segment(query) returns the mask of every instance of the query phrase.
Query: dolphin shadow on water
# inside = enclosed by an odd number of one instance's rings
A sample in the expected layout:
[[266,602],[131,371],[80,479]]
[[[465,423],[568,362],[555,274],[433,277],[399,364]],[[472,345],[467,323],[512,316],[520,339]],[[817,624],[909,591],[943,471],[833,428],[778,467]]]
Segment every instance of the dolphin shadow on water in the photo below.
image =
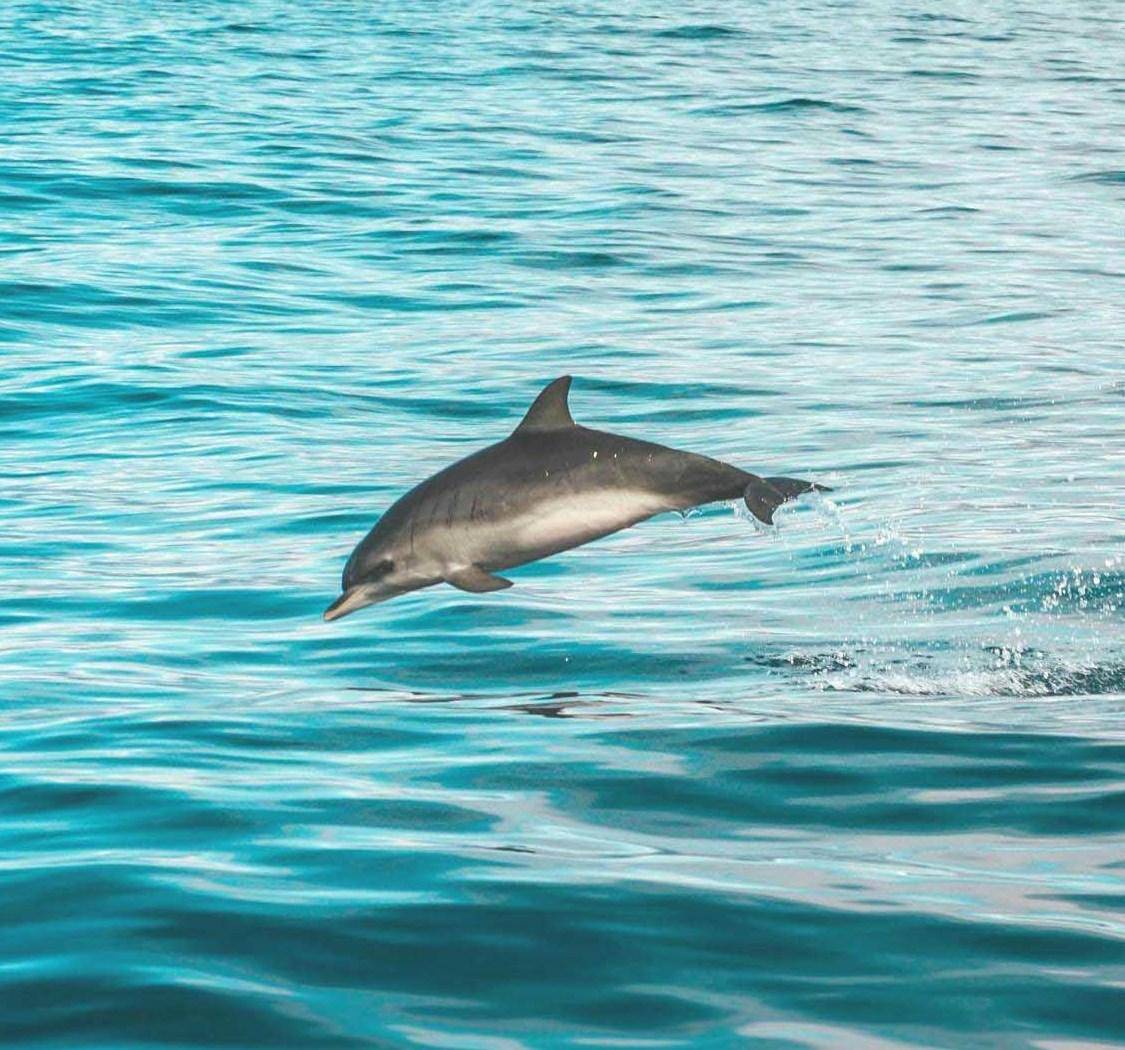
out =
[[567,399],[572,377],[563,375],[543,389],[511,436],[442,470],[400,498],[354,549],[343,571],[342,593],[324,612],[324,620],[335,620],[361,608],[443,582],[467,592],[482,593],[511,587],[513,582],[495,573],[554,555],[618,531],[663,512],[686,509],[714,502],[742,499],[755,518],[769,525],[778,506],[806,492],[830,490],[812,482],[786,477],[763,478],[712,458],[577,425],[571,416]]

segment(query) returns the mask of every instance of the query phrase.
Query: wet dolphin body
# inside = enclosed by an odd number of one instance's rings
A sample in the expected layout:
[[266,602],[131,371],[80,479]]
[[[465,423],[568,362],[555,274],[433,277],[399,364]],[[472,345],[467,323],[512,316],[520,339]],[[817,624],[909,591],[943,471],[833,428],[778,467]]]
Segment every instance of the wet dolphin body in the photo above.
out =
[[550,383],[538,396],[519,425],[507,439],[468,456],[418,485],[395,503],[353,551],[343,573],[341,596],[323,613],[326,620],[334,620],[366,606],[443,582],[468,592],[488,592],[510,587],[512,582],[496,574],[611,534],[662,512],[740,498],[757,519],[770,524],[774,511],[785,501],[822,486],[791,478],[764,478],[704,456],[581,426],[573,421],[566,401],[572,377],[563,376]]

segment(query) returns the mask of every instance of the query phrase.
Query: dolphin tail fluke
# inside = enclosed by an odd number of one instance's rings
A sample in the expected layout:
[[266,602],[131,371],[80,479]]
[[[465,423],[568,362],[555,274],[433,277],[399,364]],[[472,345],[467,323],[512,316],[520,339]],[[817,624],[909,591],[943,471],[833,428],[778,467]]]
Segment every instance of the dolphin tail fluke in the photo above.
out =
[[825,486],[800,479],[781,477],[759,478],[754,475],[744,491],[744,500],[747,507],[756,518],[766,524],[773,524],[773,513],[784,503],[808,492],[815,491],[832,491]]
[[794,499],[803,494],[814,491],[821,492],[829,492],[833,490],[829,487],[818,483],[810,482],[806,480],[784,477],[770,477],[765,479],[771,486],[783,494],[787,500]]

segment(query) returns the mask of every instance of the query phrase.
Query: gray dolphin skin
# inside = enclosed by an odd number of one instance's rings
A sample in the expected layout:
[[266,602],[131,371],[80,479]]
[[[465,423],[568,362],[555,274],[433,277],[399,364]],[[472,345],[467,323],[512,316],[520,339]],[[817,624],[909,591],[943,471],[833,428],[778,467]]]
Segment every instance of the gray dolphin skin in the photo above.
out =
[[572,377],[563,375],[543,389],[511,436],[442,470],[400,498],[356,547],[343,570],[342,593],[324,612],[324,620],[335,620],[364,607],[443,582],[467,592],[482,593],[508,588],[513,583],[495,573],[556,554],[618,531],[663,512],[686,509],[718,501],[741,499],[757,519],[771,524],[774,511],[788,499],[824,487],[802,480],[782,477],[764,478],[708,457],[581,426],[572,420],[567,400]]

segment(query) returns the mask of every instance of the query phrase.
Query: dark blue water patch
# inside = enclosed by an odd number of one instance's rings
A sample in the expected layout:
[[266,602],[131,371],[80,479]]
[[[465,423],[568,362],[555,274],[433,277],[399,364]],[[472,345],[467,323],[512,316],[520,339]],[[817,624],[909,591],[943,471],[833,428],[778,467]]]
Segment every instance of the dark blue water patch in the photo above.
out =
[[[187,975],[163,980],[141,976],[131,979],[115,975],[64,978],[49,973],[39,976],[25,976],[9,981],[6,991],[19,1005],[0,1024],[0,1036],[23,1045],[44,1041],[68,1040],[69,1033],[81,1031],[87,1046],[110,1046],[155,1044],[236,1047],[292,1047],[296,1039],[301,1045],[334,1048],[370,1047],[371,1042],[348,1036],[313,1018],[289,1017],[285,991],[260,991],[251,997],[245,990],[223,990],[207,987],[208,981],[196,983]],[[231,978],[235,989],[239,979]]]
[[584,377],[582,387],[594,391],[600,391],[615,398],[638,397],[641,403],[662,403],[675,398],[704,401],[725,400],[735,398],[770,398],[779,396],[783,391],[773,387],[725,382],[694,382],[685,387],[641,377],[614,380],[608,378]]
[[24,177],[40,187],[40,192],[61,201],[117,201],[127,199],[138,204],[150,202],[175,213],[198,214],[198,208],[215,209],[210,213],[218,217],[229,217],[249,213],[253,206],[283,203],[278,192],[260,184],[250,182],[158,179],[119,175],[81,175],[77,174],[47,175],[28,172]]
[[919,214],[940,218],[960,218],[975,215],[981,212],[979,208],[961,205],[944,205],[920,209]]
[[[728,735],[699,733],[692,743],[695,760],[688,771],[674,775],[620,773],[614,776],[573,768],[551,770],[553,790],[583,797],[583,808],[600,811],[606,823],[658,835],[690,832],[682,813],[705,814],[710,834],[719,834],[723,823],[791,828],[847,826],[931,834],[1001,825],[1029,834],[1117,834],[1125,828],[1125,793],[1120,789],[1125,750],[1118,745],[1067,738],[992,734],[966,746],[944,734],[905,733],[876,726],[769,726]],[[618,745],[634,745],[658,753],[664,749],[661,733],[617,731],[613,734]],[[520,776],[499,771],[482,779],[476,774],[471,781],[476,788],[513,789]],[[1032,805],[1023,792],[1035,786],[1040,801]],[[801,758],[785,743],[799,738]],[[831,756],[846,756],[846,764],[834,763]],[[1054,794],[1041,789],[1054,785]]]
[[847,471],[850,476],[856,473],[873,472],[879,473],[913,466],[909,461],[903,460],[888,459],[874,461],[850,462],[840,465]]
[[318,300],[343,306],[362,312],[381,313],[438,313],[452,311],[504,311],[526,309],[528,303],[514,297],[507,299],[491,295],[487,298],[471,297],[466,299],[455,297],[425,297],[372,293],[322,293],[312,297]]
[[[70,785],[19,782],[0,785],[0,811],[13,825],[12,838],[21,850],[31,852],[53,848],[61,821],[82,828],[69,836],[69,848],[130,849],[137,833],[143,834],[149,849],[179,845],[184,834],[206,836],[215,844],[236,845],[248,835],[263,834],[270,830],[270,821],[263,813],[249,813],[188,798],[167,789],[82,784]],[[130,830],[115,843],[121,825],[127,825]]]
[[54,325],[83,329],[113,330],[130,327],[156,328],[170,324],[199,325],[236,317],[260,308],[243,304],[236,306],[199,298],[193,300],[182,298],[171,290],[150,286],[149,293],[141,294],[134,288],[126,289],[77,283],[51,285],[14,282],[2,289],[7,293],[4,309],[7,317],[20,320],[35,326]]
[[276,25],[271,22],[231,22],[213,27],[216,32],[228,32],[236,34],[271,34],[277,31]]
[[309,194],[278,202],[277,209],[287,213],[304,216],[345,216],[349,219],[376,219],[380,220],[395,217],[398,213],[398,208],[389,204],[377,204],[341,199],[339,194],[316,196]]
[[884,166],[884,162],[875,160],[867,157],[851,156],[845,157],[832,157],[826,158],[826,163],[836,166],[851,168],[875,168]]
[[458,253],[492,255],[500,246],[517,243],[520,239],[519,234],[510,230],[483,227],[476,229],[440,228],[381,228],[370,236],[377,241],[402,242],[419,253],[454,254]]
[[[534,628],[541,629],[553,623],[563,624],[575,618],[574,613],[553,609],[529,609],[499,603],[487,604],[473,599],[451,594],[443,601],[437,599],[420,603],[414,614],[404,614],[397,620],[400,628],[415,631],[432,631],[436,637],[450,627],[456,632],[469,631],[482,634],[493,631],[507,629],[522,631]],[[552,575],[559,576],[564,574],[557,571]]]
[[0,213],[11,211],[27,210],[45,207],[52,203],[52,198],[46,194],[0,192]]
[[[625,687],[647,681],[693,685],[730,678],[738,659],[718,647],[668,647],[658,650],[635,644],[544,642],[521,646],[524,631],[514,630],[489,636],[485,646],[474,633],[451,639],[447,629],[387,641],[383,636],[350,635],[345,647],[326,650],[323,660],[313,655],[313,646],[305,644],[304,659],[316,661],[338,684],[371,688],[390,686],[440,691],[451,678],[487,682],[496,690],[538,687],[562,681],[575,688],[592,688],[608,674]],[[325,592],[323,605],[333,596]]]
[[965,582],[946,581],[941,587],[911,593],[911,599],[931,606],[961,609],[991,607],[1006,610],[1008,614],[1033,611],[1059,614],[1083,612],[1125,615],[1125,575],[1117,571],[1084,570],[1080,572],[1033,573],[999,579],[982,580],[980,573],[969,573]]
[[26,750],[34,754],[40,750],[87,750],[94,754],[105,739],[105,728],[111,724],[114,737],[127,742],[134,755],[152,754],[154,763],[175,767],[181,763],[175,756],[176,749],[190,744],[194,762],[201,757],[207,765],[255,763],[289,766],[302,757],[327,758],[333,754],[348,755],[360,741],[366,753],[408,752],[440,743],[443,738],[439,730],[421,724],[396,726],[368,718],[363,708],[342,711],[330,722],[312,728],[299,716],[274,713],[261,720],[253,709],[232,712],[227,708],[188,719],[174,709],[150,713],[98,713],[79,722],[27,732]]
[[1037,395],[1023,395],[1019,396],[977,396],[963,399],[925,398],[906,402],[909,407],[924,408],[961,408],[975,410],[1002,411],[1016,411],[1053,406],[1058,403],[1057,398]]
[[[1121,950],[1111,939],[1081,931],[1004,927],[992,923],[873,907],[851,910],[805,905],[758,896],[716,893],[709,897],[655,887],[623,901],[607,887],[546,887],[492,878],[479,901],[438,901],[379,907],[325,905],[319,916],[273,904],[224,909],[197,893],[177,903],[141,897],[128,910],[139,922],[122,946],[130,956],[161,960],[178,956],[188,968],[199,958],[216,958],[223,970],[253,976],[267,985],[378,989],[405,997],[397,1013],[404,1019],[475,1027],[502,1020],[509,1035],[541,1032],[544,1024],[574,1026],[601,1034],[649,1032],[689,1039],[702,1025],[734,1020],[748,986],[770,1011],[798,1011],[825,1023],[907,1027],[928,1043],[936,1031],[972,1035],[998,998],[1012,1024],[1045,1023],[1074,1036],[1109,1035],[1120,998],[1070,976],[1074,968],[1121,964]],[[166,1011],[158,1032],[173,1042],[200,1037],[182,1008]],[[983,964],[1009,975],[982,988],[963,977]],[[19,1015],[26,1036],[53,1014],[29,1010]],[[676,983],[662,979],[660,961],[672,954],[679,960]],[[187,985],[182,1006],[201,1009],[212,1004]],[[921,949],[934,964],[924,976],[915,973],[910,963]],[[250,1036],[241,1045],[271,1045],[273,1028]],[[561,1000],[551,990],[561,980],[574,987],[575,993]],[[116,1017],[115,1031],[130,1032],[131,1013]],[[46,989],[32,984],[28,1001],[38,1005]],[[369,874],[385,884],[390,876],[372,866]],[[695,997],[692,987],[708,987],[710,996]],[[836,976],[845,968],[850,977],[843,987]],[[107,1002],[107,987],[91,1001]],[[62,993],[57,980],[43,983]]]
[[903,15],[908,21],[927,23],[950,23],[964,25],[973,25],[973,20],[956,15],[944,13],[926,12],[910,12]]
[[[358,534],[372,524],[372,513],[368,511],[355,511],[347,510],[305,515],[297,515],[285,520],[272,523],[262,526],[263,532],[285,535],[305,536],[320,531],[336,532],[342,530],[351,530]],[[385,495],[382,500],[389,505],[390,500]],[[221,484],[216,484],[215,488],[222,488]]]
[[242,268],[267,274],[282,273],[312,276],[327,276],[329,271],[323,268],[311,266],[281,259],[239,259],[236,264]]
[[694,113],[707,116],[735,116],[757,114],[774,114],[783,115],[822,112],[846,115],[855,115],[867,113],[867,109],[863,106],[851,103],[844,103],[831,100],[797,96],[783,99],[753,102],[728,103],[697,108]]
[[1098,183],[1108,185],[1114,185],[1125,184],[1125,169],[1121,170],[1108,170],[1084,173],[1072,176],[1073,181]]
[[654,36],[660,39],[709,41],[736,38],[744,35],[740,29],[734,27],[717,24],[699,23],[701,24],[687,24],[655,31]]
[[93,285],[74,283],[58,285],[17,282],[5,282],[0,285],[0,294],[3,298],[5,315],[11,318],[26,320],[51,320],[74,324],[104,325],[108,319],[97,315],[113,314],[133,308],[152,308],[161,301],[149,295],[128,294]]
[[624,265],[626,261],[617,255],[603,252],[574,252],[555,251],[532,254],[525,253],[513,256],[512,262],[522,267],[552,270],[597,270]]
[[409,415],[420,415],[441,420],[489,420],[504,416],[511,417],[511,409],[500,408],[485,400],[472,397],[434,397],[391,393],[365,394],[350,390],[347,398],[367,410],[371,408],[391,408]]
[[905,75],[916,78],[972,82],[981,79],[980,75],[966,70],[914,68],[906,71]]
[[198,359],[203,360],[219,360],[227,358],[237,358],[255,354],[255,347],[242,345],[244,346],[214,346],[195,349],[188,349],[181,351],[179,356],[186,360]]
[[[724,272],[724,268],[710,263],[684,261],[680,262],[661,261],[645,264],[642,268],[644,273],[663,278],[715,276]],[[679,299],[695,302],[700,298],[700,291],[694,288],[674,294],[661,288],[658,292],[642,293],[642,301],[658,302]]]
[[623,422],[627,417],[628,422],[684,422],[695,420],[747,419],[765,413],[741,408],[716,408],[694,410],[686,413],[682,410],[666,409],[633,414],[623,418]]
[[322,413],[310,405],[296,402],[285,389],[248,391],[215,385],[152,386],[135,383],[109,383],[83,377],[62,379],[0,400],[0,421],[47,419],[57,417],[143,414],[153,426],[163,422],[179,425],[193,417],[215,419],[244,414],[263,414],[296,419],[315,418]]
[[1060,315],[1059,311],[1012,311],[988,316],[968,323],[986,325],[1021,323],[1046,319]]
[[93,619],[111,621],[115,619],[136,622],[154,622],[219,620],[260,621],[264,619],[286,619],[294,616],[294,608],[307,607],[308,597],[289,591],[270,589],[196,587],[179,592],[165,589],[153,596],[130,598],[109,598],[104,596],[85,598],[57,595],[13,600],[11,608],[15,611],[38,610],[49,615],[72,615],[79,612]]
[[[390,837],[397,831],[409,831],[424,827],[435,831],[461,835],[486,832],[497,823],[495,818],[487,813],[462,804],[456,805],[427,800],[426,799],[346,799],[312,800],[294,805],[294,819],[302,819],[318,827],[353,827],[378,830],[378,834]],[[357,851],[357,859],[363,859],[363,851]]]
[[700,302],[696,302],[694,306],[668,306],[651,308],[654,314],[666,313],[673,314],[681,314],[687,312],[705,312],[709,313],[726,312],[736,312],[740,313],[752,310],[762,310],[775,305],[769,301],[749,299],[719,299]]
[[199,170],[207,170],[205,165],[194,161],[183,155],[179,155],[173,158],[150,154],[133,154],[116,157],[114,163],[122,167],[129,168],[137,168],[147,171],[167,171],[184,173]]
[[1052,895],[1051,899],[1083,905],[1088,905],[1112,912],[1118,912],[1125,909],[1125,893],[1120,894],[1062,894]]
[[[683,1001],[674,995],[637,991],[618,981],[605,981],[613,966],[636,966],[635,954],[618,940],[634,930],[639,914],[623,914],[617,929],[598,930],[608,900],[600,892],[566,894],[566,901],[550,899],[550,909],[535,906],[531,888],[504,887],[500,899],[458,903],[436,901],[424,907],[396,907],[377,918],[369,912],[356,914],[346,928],[265,911],[255,916],[230,916],[202,905],[188,916],[172,912],[154,913],[158,937],[191,957],[202,943],[191,929],[220,932],[224,953],[235,968],[256,972],[265,960],[253,945],[276,939],[293,961],[282,970],[286,981],[326,981],[345,988],[372,984],[394,992],[422,993],[426,1001],[407,1017],[484,1022],[498,1014],[486,1004],[498,991],[522,1003],[512,1021],[512,1032],[533,1031],[537,1024],[582,1023],[611,1031],[691,1029],[693,1023],[713,1015],[715,1010]],[[586,971],[586,990],[561,1003],[550,994],[550,983],[559,976]],[[568,946],[553,966],[542,969],[543,948],[552,941]],[[629,983],[643,986],[648,967],[640,968]],[[554,905],[566,903],[569,920],[563,920]],[[301,953],[289,953],[299,942],[305,944]]]

